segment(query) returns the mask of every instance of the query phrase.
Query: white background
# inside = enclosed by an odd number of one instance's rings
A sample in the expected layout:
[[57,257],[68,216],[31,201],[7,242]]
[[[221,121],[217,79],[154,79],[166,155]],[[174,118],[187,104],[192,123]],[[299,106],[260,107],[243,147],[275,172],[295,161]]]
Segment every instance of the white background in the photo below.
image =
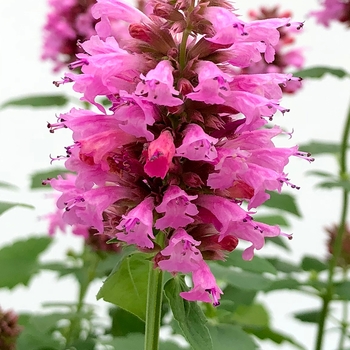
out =
[[[35,212],[21,208],[13,209],[1,217],[0,246],[33,233],[46,233],[46,222],[38,220],[39,216],[53,209],[53,204],[44,198],[43,191],[29,192],[29,174],[37,170],[50,168],[49,154],[63,154],[63,147],[70,144],[70,134],[63,131],[51,135],[46,127],[46,121],[54,122],[56,113],[65,112],[69,108],[33,109],[8,108],[0,111],[0,146],[1,152],[0,181],[8,181],[19,187],[18,192],[0,191],[0,200],[15,201],[33,204],[36,208]],[[52,84],[52,80],[59,80],[61,74],[52,74],[50,62],[40,62],[42,30],[48,8],[46,0],[29,1],[25,0],[9,1],[1,0],[0,5],[1,60],[0,69],[0,104],[11,98],[32,94],[71,93],[69,86],[57,88]],[[349,80],[342,80],[329,76],[319,81],[308,81],[297,95],[285,98],[282,105],[291,108],[291,112],[275,118],[275,122],[294,132],[290,145],[308,142],[312,140],[339,141],[350,95]],[[319,156],[313,164],[297,159],[292,160],[288,168],[289,175],[293,182],[301,186],[300,191],[295,191],[304,218],[292,220],[294,238],[290,243],[292,253],[284,253],[283,258],[297,261],[305,254],[326,257],[326,234],[323,228],[339,221],[340,214],[340,191],[329,191],[315,188],[315,178],[305,174],[309,170],[321,170],[337,172],[337,163],[329,156]],[[329,29],[316,25],[314,19],[307,19],[303,32],[298,38],[298,45],[304,47],[307,59],[306,66],[325,65],[344,68],[350,71],[350,30],[335,22]],[[0,307],[18,311],[39,310],[42,302],[72,300],[76,297],[76,287],[70,279],[56,280],[53,274],[43,273],[30,282],[30,288],[17,287],[10,291],[0,290]],[[269,294],[260,298],[272,313],[272,324],[277,328],[292,335],[309,349],[313,349],[316,330],[315,326],[295,321],[291,313],[319,306],[319,300],[288,291]],[[305,20],[307,12],[318,8],[317,1],[313,0],[281,3],[283,9],[292,9],[295,20]],[[59,234],[57,243],[46,256],[46,260],[62,257],[66,248],[79,245],[77,238],[67,235]],[[263,1],[244,0],[236,2],[236,6],[243,15],[249,9],[262,5]],[[330,332],[324,350],[336,349],[337,339],[334,332]],[[89,292],[89,300],[102,308],[103,302],[96,302],[94,297],[100,285],[96,282]],[[277,349],[273,343],[265,342],[262,346],[263,350]],[[267,247],[260,254],[275,254],[274,249]],[[293,349],[288,344],[278,349]],[[268,1],[272,5],[277,2]]]

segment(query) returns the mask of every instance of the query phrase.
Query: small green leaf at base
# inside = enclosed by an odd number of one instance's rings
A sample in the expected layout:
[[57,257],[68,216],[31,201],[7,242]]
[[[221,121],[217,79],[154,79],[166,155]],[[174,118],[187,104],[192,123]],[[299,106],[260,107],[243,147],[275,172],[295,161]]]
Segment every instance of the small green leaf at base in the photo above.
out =
[[202,311],[197,302],[190,302],[184,299],[180,296],[180,292],[188,290],[182,278],[177,277],[167,281],[164,288],[166,298],[168,299],[173,315],[177,322],[186,339],[191,346],[193,350],[214,350],[208,329],[206,325],[207,321]]

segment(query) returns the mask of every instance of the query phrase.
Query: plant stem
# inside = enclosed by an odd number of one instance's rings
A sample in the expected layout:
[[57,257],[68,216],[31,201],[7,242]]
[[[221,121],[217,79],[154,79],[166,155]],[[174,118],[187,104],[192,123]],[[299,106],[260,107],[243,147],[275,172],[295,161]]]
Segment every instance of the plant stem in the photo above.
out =
[[[348,191],[344,189],[342,192],[342,210],[339,227],[333,248],[333,253],[329,265],[328,279],[325,293],[322,296],[323,304],[318,325],[318,331],[315,350],[321,350],[323,340],[325,324],[329,310],[329,305],[333,298],[333,278],[338,259],[341,253],[343,238],[345,230],[348,207]],[[348,179],[347,170],[347,149],[350,127],[350,106],[349,108],[346,121],[343,132],[340,155],[340,178],[343,180]]]
[[[341,330],[341,336],[340,336],[338,349],[340,350],[344,349],[344,344],[347,332],[348,322],[348,301],[346,300],[343,301],[342,309],[342,313]],[[345,282],[347,279],[347,266],[343,267],[343,281]]]
[[144,346],[144,350],[158,350],[159,346],[159,337],[161,314],[162,305],[163,283],[163,272],[158,268],[154,268],[152,263],[150,264],[147,297],[146,318],[145,341]]
[[80,329],[80,313],[84,305],[84,300],[89,286],[95,277],[96,271],[97,266],[101,258],[94,252],[90,252],[84,244],[84,250],[82,256],[84,261],[82,270],[84,270],[85,274],[79,282],[79,291],[77,304],[74,317],[71,319],[69,328],[68,333],[66,339],[66,347],[69,348],[75,340],[79,337]]

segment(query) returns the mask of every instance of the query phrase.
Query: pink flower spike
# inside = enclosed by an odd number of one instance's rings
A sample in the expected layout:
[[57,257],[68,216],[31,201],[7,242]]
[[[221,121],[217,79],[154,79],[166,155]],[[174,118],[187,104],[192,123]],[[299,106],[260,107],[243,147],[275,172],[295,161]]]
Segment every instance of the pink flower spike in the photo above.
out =
[[160,134],[158,138],[150,143],[147,152],[147,158],[146,163],[144,167],[144,171],[151,177],[159,177],[164,179],[169,169],[172,162],[172,159],[175,154],[175,147],[173,141],[172,133],[166,130]]
[[194,272],[192,277],[194,285],[193,289],[187,292],[181,292],[180,296],[186,300],[191,301],[200,301],[212,303],[215,307],[216,306],[220,305],[219,299],[221,294],[223,294],[222,290],[218,286],[214,276],[211,272],[207,264],[203,260],[199,268]]
[[174,69],[171,64],[168,60],[163,60],[157,64],[156,68],[149,71],[146,76],[142,75],[140,76],[142,80],[137,86],[134,94],[145,97],[143,98],[158,105],[169,106],[178,106],[184,103],[183,102],[182,99],[173,97],[173,95],[179,96],[179,91],[175,90],[174,85],[173,87],[174,82],[173,71]]
[[184,157],[191,160],[198,161],[202,160],[205,161],[212,161],[217,158],[217,152],[214,146],[218,141],[218,139],[208,136],[199,125],[195,124],[189,124],[186,128],[184,132],[185,136],[183,140],[182,145],[176,149],[176,155]]
[[156,221],[155,226],[158,229],[163,230],[169,227],[176,229],[180,227],[184,227],[194,221],[194,219],[188,215],[192,216],[198,214],[197,206],[190,202],[198,197],[197,195],[193,196],[187,195],[187,193],[176,185],[169,186],[164,195],[163,200],[161,204],[155,208],[158,213],[165,213],[165,215],[161,218]]
[[204,260],[199,250],[195,247],[201,244],[201,242],[195,240],[183,229],[179,227],[174,233],[170,240],[169,245],[164,249],[160,252],[164,256],[170,256],[169,260],[161,260],[158,264],[162,270],[166,270],[170,272],[178,272],[187,273],[192,272],[198,269],[200,263]]
[[142,248],[153,248],[154,244],[150,238],[154,239],[153,230],[153,216],[152,212],[154,207],[153,199],[152,197],[148,197],[139,204],[126,215],[123,215],[123,219],[120,223],[116,228],[119,230],[123,230],[123,232],[117,234],[116,236],[119,240],[127,242],[129,244],[135,244]]

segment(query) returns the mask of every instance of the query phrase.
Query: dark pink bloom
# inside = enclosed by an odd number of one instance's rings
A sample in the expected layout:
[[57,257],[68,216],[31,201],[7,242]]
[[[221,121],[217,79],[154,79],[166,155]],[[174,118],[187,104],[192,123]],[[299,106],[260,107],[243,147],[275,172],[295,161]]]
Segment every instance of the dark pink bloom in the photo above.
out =
[[95,0],[88,0],[84,1],[74,0],[49,0],[50,11],[47,17],[46,23],[44,27],[44,41],[42,59],[47,60],[51,60],[55,63],[54,70],[58,70],[75,60],[75,55],[83,50],[76,44],[80,41],[86,40],[96,33],[94,27],[96,21],[90,13],[91,5],[95,3]]
[[[220,260],[235,249],[240,239],[250,243],[242,258],[251,259],[255,251],[263,248],[265,237],[284,235],[277,226],[270,226],[254,222],[250,208],[256,208],[269,198],[268,191],[281,191],[284,184],[296,188],[288,179],[284,169],[291,155],[311,160],[310,155],[299,151],[297,147],[276,147],[272,140],[277,135],[283,133],[279,127],[267,127],[275,114],[288,112],[280,103],[283,88],[290,83],[297,83],[298,79],[277,69],[256,71],[254,65],[265,66],[279,57],[280,33],[298,30],[303,24],[290,22],[289,17],[268,19],[245,22],[226,1],[195,2],[191,7],[186,1],[174,2],[156,0],[148,1],[145,14],[120,0],[99,0],[91,10],[97,22],[96,34],[80,45],[83,51],[71,65],[81,68],[81,74],[67,73],[62,81],[55,84],[73,83],[73,89],[81,94],[81,99],[98,108],[100,112],[74,109],[58,118],[57,123],[47,125],[51,132],[66,128],[73,132],[73,141],[66,148],[66,156],[58,156],[52,160],[66,158],[65,167],[76,174],[74,181],[64,181],[61,177],[50,181],[53,187],[62,193],[57,203],[63,212],[62,221],[74,228],[85,227],[89,233],[98,231],[153,254],[154,266],[173,273],[192,273],[194,289],[180,294],[187,300],[200,300],[218,305],[221,291],[204,260]],[[301,60],[296,52],[290,52],[288,58],[289,64],[300,64]],[[58,226],[62,223],[57,218],[54,225]]]
[[329,26],[331,21],[335,20],[341,22],[348,23],[348,27],[350,24],[350,2],[346,0],[325,0],[320,4],[323,6],[323,10],[313,11],[309,14],[316,17],[318,23],[322,24],[327,27]]
[[161,260],[158,264],[161,269],[166,270],[170,272],[177,272],[188,273],[194,271],[199,268],[200,264],[203,260],[203,258],[200,252],[196,246],[200,245],[201,242],[194,240],[192,236],[188,234],[184,229],[178,228],[173,234],[167,247],[160,252],[164,256],[169,256],[169,260]]
[[153,231],[153,216],[152,212],[154,207],[153,198],[148,197],[125,215],[120,223],[116,228],[119,230],[123,230],[123,233],[119,233],[116,235],[119,240],[126,242],[129,244],[135,244],[140,247],[153,248],[154,244],[150,238],[154,239]]
[[188,195],[186,192],[177,186],[171,185],[164,194],[162,203],[154,209],[159,213],[165,213],[164,216],[156,221],[155,226],[158,229],[163,230],[168,227],[176,229],[180,227],[184,227],[194,221],[194,220],[191,216],[198,214],[197,206],[190,202],[197,198],[197,195],[193,196]]
[[147,150],[147,158],[146,163],[144,169],[147,175],[154,177],[159,177],[164,179],[168,172],[175,154],[175,147],[173,142],[173,138],[170,131],[166,130],[160,134],[158,138],[150,143]]
[[190,301],[201,301],[211,303],[215,306],[217,306],[221,303],[219,301],[221,293],[223,294],[222,290],[218,286],[216,282],[215,278],[211,272],[207,264],[203,261],[198,269],[193,272],[192,277],[194,285],[193,289],[187,292],[181,292],[180,295],[183,298]]
[[136,89],[135,94],[141,96],[146,100],[155,103],[159,105],[170,106],[177,106],[182,104],[183,102],[180,98],[174,97],[174,95],[178,96],[179,92],[174,87],[174,79],[172,73],[174,69],[168,60],[163,60],[158,63],[156,67],[148,72],[146,76],[141,74],[141,82],[137,85]]
[[208,136],[199,125],[195,124],[189,124],[186,128],[184,132],[184,138],[181,146],[176,149],[176,155],[184,157],[193,160],[213,161],[217,157],[217,153],[216,149],[214,145],[218,142],[218,139]]

